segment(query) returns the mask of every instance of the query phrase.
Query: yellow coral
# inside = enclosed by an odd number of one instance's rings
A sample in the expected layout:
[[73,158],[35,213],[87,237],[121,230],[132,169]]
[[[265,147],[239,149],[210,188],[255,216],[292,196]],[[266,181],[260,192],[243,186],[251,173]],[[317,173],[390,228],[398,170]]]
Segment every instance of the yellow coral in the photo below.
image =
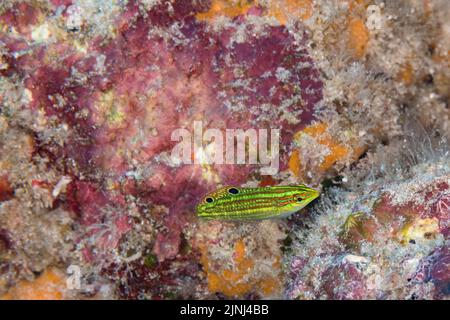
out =
[[367,49],[369,38],[369,33],[367,28],[362,19],[354,18],[349,21],[348,29],[350,38],[348,43],[351,50],[356,58],[362,58],[365,54]]
[[[323,172],[330,168],[338,161],[340,161],[350,156],[356,157],[364,150],[359,145],[352,148],[343,145],[336,141],[327,131],[328,127],[326,123],[317,123],[305,128],[294,136],[294,139],[299,140],[301,139],[303,135],[307,135],[315,139],[318,144],[325,146],[330,150],[329,154],[325,156],[320,164],[318,169]],[[296,176],[300,176],[300,169],[302,160],[298,151],[294,151],[291,155],[289,163],[289,168]]]
[[36,279],[32,281],[27,281],[25,280],[20,282],[7,293],[0,297],[0,300],[59,300],[63,299],[63,294],[66,283],[65,284],[65,279],[59,272],[54,269],[48,269]]
[[247,13],[251,6],[251,1],[241,0],[234,1],[232,0],[213,0],[210,8],[207,12],[203,12],[196,15],[197,20],[211,21],[220,16],[224,16],[232,18],[237,16],[242,15]]
[[204,21],[213,21],[216,17],[223,16],[231,18],[241,15],[245,15],[251,7],[255,7],[260,6],[265,9],[264,15],[277,19],[280,24],[286,24],[289,17],[298,18],[302,20],[306,20],[312,16],[313,7],[312,0],[278,0],[270,1],[267,5],[266,1],[234,0],[213,0],[210,8],[207,12],[203,12],[196,15],[196,19]]
[[296,176],[300,176],[300,158],[299,151],[296,149],[294,149],[290,157],[288,164],[289,168],[294,175]]
[[[221,292],[230,297],[236,297],[241,296],[255,289],[260,290],[263,295],[267,296],[280,289],[280,280],[276,277],[253,278],[251,275],[255,262],[251,259],[246,257],[246,249],[244,241],[240,240],[235,243],[233,256],[234,268],[232,269],[226,269],[220,272],[211,270],[212,263],[209,259],[205,246],[200,246],[202,253],[201,262],[207,274],[208,288],[211,292]],[[280,269],[280,264],[276,262],[272,265],[276,268]]]
[[417,219],[411,222],[406,223],[403,227],[398,234],[399,241],[404,244],[408,243],[412,240],[417,241],[417,240],[421,241],[430,239],[434,237],[439,231],[439,222],[437,218],[425,218],[421,219]]

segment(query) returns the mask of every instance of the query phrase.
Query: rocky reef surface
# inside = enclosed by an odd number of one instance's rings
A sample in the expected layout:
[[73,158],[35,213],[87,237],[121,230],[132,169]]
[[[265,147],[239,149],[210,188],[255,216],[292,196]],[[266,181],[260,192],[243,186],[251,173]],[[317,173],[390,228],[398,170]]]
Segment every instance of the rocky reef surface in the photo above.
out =
[[[0,2],[0,297],[4,299],[189,299],[447,299],[450,295],[450,149],[446,141],[450,138],[450,4],[445,0],[386,1],[352,0],[321,1],[317,0],[47,0],[9,0]],[[279,171],[271,176],[262,174],[260,166],[252,164],[182,164],[171,161],[170,154],[177,142],[170,138],[175,129],[192,130],[194,121],[224,133],[226,129],[277,128],[281,130]],[[304,183],[320,190],[322,198],[288,219],[241,222],[201,221],[195,216],[195,206],[206,193],[224,185],[245,186],[286,185]]]
[[[427,141],[408,150],[402,150],[405,140],[388,147],[383,147],[380,151],[391,156],[391,160],[384,160],[381,167],[368,169],[362,178],[363,170],[358,172],[358,176],[352,176],[352,182],[343,183],[339,188],[331,187],[328,192],[329,196],[321,201],[307,218],[302,220],[302,227],[294,230],[288,269],[289,273],[286,294],[288,298],[329,299],[441,299],[449,296],[449,250],[448,241],[450,228],[449,219],[449,172],[448,145],[429,146]],[[402,160],[392,162],[393,156],[392,151]],[[414,145],[412,141],[408,141],[409,147]],[[430,147],[434,152],[431,156]]]

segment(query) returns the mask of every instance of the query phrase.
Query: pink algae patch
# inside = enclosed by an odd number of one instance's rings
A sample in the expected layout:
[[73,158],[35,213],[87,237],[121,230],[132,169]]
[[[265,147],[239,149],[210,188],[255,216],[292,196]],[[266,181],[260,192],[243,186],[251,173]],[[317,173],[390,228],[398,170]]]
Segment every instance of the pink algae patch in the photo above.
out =
[[61,272],[55,269],[49,268],[42,273],[39,277],[32,281],[23,280],[9,290],[9,292],[0,297],[0,300],[62,300],[64,297],[64,293],[66,286],[65,278],[61,273]]
[[5,12],[0,15],[0,29],[4,26],[14,27],[18,32],[23,34],[30,32],[31,26],[35,25],[38,21],[41,14],[41,10],[37,7],[29,4],[25,2],[19,2]]
[[[160,262],[177,258],[184,229],[192,221],[196,203],[206,192],[216,188],[218,183],[239,185],[251,178],[259,179],[256,166],[244,165],[192,165],[170,166],[163,160],[176,144],[170,139],[173,130],[180,128],[192,129],[193,120],[201,120],[205,128],[217,128],[223,131],[227,128],[281,128],[283,147],[289,148],[293,134],[311,122],[315,106],[322,100],[322,80],[305,46],[306,34],[299,43],[284,26],[263,26],[264,32],[256,34],[249,32],[245,41],[238,43],[232,40],[237,31],[232,26],[216,32],[194,17],[196,13],[208,11],[208,5],[190,1],[176,1],[170,13],[166,5],[156,5],[143,16],[132,1],[117,19],[117,31],[111,39],[93,38],[86,43],[86,52],[79,52],[64,43],[56,43],[50,47],[65,59],[56,62],[46,47],[31,48],[26,44],[2,35],[10,56],[17,50],[29,49],[30,53],[12,62],[5,74],[23,77],[32,98],[26,108],[44,111],[45,116],[68,126],[68,137],[63,146],[48,142],[37,141],[37,153],[61,164],[62,172],[73,179],[67,188],[67,197],[59,200],[72,212],[80,226],[78,242],[91,241],[92,245],[84,248],[84,257],[89,261],[98,261],[104,256],[93,254],[93,247],[105,252],[117,248],[121,239],[134,227],[127,210],[127,197],[132,196],[139,203],[164,206],[168,212],[154,217],[162,227],[155,236],[153,251]],[[281,153],[281,170],[287,166],[287,152]],[[251,27],[244,14],[235,18]],[[178,26],[176,36],[169,34],[175,22]],[[136,208],[142,216],[149,214],[140,207]],[[161,30],[169,33],[167,38]],[[58,0],[54,5],[63,5]]]

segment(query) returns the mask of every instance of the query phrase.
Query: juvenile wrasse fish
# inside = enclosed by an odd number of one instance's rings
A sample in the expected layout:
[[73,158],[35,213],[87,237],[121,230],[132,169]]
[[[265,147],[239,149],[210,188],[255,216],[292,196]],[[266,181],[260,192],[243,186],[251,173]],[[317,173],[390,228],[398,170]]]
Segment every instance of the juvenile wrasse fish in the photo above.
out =
[[199,203],[196,209],[198,216],[206,219],[229,220],[247,220],[260,219],[279,218],[286,217],[293,213],[298,211],[304,207],[319,196],[319,192],[304,185],[296,186],[284,186],[262,187],[251,188],[229,187],[221,188],[205,196],[203,200]]

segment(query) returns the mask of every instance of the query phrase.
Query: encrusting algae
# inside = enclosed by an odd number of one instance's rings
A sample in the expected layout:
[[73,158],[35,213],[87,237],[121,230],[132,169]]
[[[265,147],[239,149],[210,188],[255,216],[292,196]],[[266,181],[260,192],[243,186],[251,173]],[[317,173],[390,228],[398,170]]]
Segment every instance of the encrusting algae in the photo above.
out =
[[[241,239],[234,244],[233,255],[232,254],[233,263],[233,268],[228,269],[226,268],[220,271],[211,271],[211,264],[215,262],[209,259],[207,251],[203,249],[201,261],[207,275],[208,289],[212,292],[219,292],[224,294],[229,297],[242,297],[246,294],[253,292],[261,292],[262,296],[270,296],[280,291],[281,287],[281,280],[277,277],[252,278],[252,271],[255,263],[252,259],[247,257],[245,244]],[[272,268],[279,271],[281,267],[280,261],[277,260],[272,263]]]
[[[343,163],[347,161],[354,161],[363,153],[366,148],[354,138],[353,145],[350,146],[340,142],[328,132],[328,125],[325,123],[316,123],[305,128],[294,135],[294,140],[295,146],[291,154],[288,164],[291,171],[296,177],[307,178],[305,173],[312,170],[321,174],[325,173],[337,163]],[[315,148],[319,150],[323,149],[323,151],[319,151],[320,157],[315,159],[318,163],[311,162],[310,152],[310,148]],[[310,146],[312,142],[315,146]]]
[[0,297],[0,300],[62,300],[64,297],[65,290],[67,290],[66,283],[66,277],[58,270],[51,268],[49,268],[35,279],[31,281],[25,280],[20,281],[17,285],[10,289],[7,293]]
[[219,17],[223,17],[234,18],[248,13],[250,9],[254,9],[257,8],[263,11],[261,15],[271,18],[275,18],[279,24],[285,25],[291,17],[294,20],[307,20],[312,16],[313,8],[313,4],[312,0],[291,0],[263,1],[259,0],[255,2],[246,0],[213,0],[210,9],[206,12],[197,13],[196,18],[200,20],[204,20],[212,22]]

